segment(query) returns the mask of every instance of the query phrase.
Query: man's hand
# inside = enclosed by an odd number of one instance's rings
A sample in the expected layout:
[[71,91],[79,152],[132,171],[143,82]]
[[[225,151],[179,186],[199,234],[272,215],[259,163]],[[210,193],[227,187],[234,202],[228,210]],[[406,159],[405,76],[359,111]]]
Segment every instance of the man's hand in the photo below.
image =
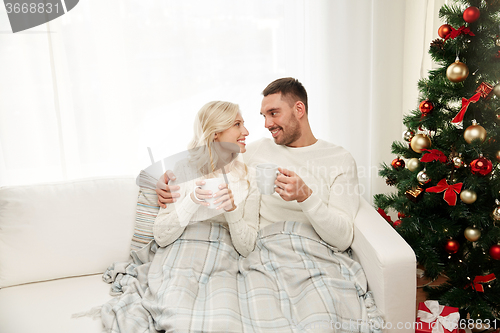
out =
[[167,170],[163,176],[159,179],[156,185],[156,189],[155,190],[158,196],[158,203],[162,208],[166,208],[166,204],[175,202],[177,197],[181,194],[172,192],[177,191],[181,188],[178,186],[168,186],[168,181],[177,179],[171,170]]
[[296,173],[292,171],[281,168],[277,168],[281,174],[278,175],[274,185],[278,185],[275,190],[285,201],[290,201],[297,200],[297,202],[301,202],[307,199],[312,193],[312,191]]

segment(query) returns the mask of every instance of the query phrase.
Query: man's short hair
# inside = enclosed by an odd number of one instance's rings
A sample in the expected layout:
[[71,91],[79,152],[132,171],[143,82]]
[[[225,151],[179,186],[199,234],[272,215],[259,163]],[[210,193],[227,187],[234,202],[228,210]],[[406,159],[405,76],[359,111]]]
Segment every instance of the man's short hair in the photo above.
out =
[[304,87],[298,80],[294,78],[289,77],[287,78],[281,78],[276,80],[271,83],[264,89],[262,93],[265,97],[272,94],[281,93],[282,100],[286,100],[291,107],[299,100],[303,102],[305,106],[306,114],[308,113],[307,93]]

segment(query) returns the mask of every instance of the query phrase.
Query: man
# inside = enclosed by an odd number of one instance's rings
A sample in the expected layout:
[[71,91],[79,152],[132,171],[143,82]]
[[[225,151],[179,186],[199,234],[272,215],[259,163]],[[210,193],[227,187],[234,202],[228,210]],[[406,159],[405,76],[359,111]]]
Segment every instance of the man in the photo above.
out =
[[[294,221],[312,225],[317,234],[326,242],[342,252],[350,246],[353,236],[353,221],[358,209],[359,201],[356,165],[351,155],[343,148],[316,138],[313,134],[308,119],[308,106],[306,90],[298,80],[291,78],[282,78],[271,83],[263,91],[264,96],[260,113],[265,118],[265,126],[271,133],[273,139],[262,139],[249,145],[246,152],[243,156],[246,163],[252,168],[261,163],[273,163],[278,164],[280,173],[275,182],[277,195],[263,195],[260,204],[260,229],[279,221]],[[167,187],[168,179],[176,176],[167,172],[157,186],[158,201],[162,207],[175,201],[177,186]]]

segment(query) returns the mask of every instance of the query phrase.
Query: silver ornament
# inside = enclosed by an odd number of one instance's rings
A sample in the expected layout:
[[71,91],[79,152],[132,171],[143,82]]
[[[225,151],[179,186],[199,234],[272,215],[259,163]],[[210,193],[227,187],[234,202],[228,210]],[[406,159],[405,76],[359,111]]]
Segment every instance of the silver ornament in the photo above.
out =
[[500,206],[498,207],[497,207],[493,210],[492,214],[492,218],[497,221],[500,221]]
[[452,159],[455,168],[460,168],[464,166],[464,163],[461,156],[457,156],[453,158],[453,161]]
[[407,131],[404,131],[402,136],[404,141],[410,142],[414,135],[415,135],[413,131],[409,130],[405,130]]
[[425,174],[425,169],[421,171],[417,174],[417,180],[422,184],[428,183],[430,180],[430,179],[426,173]]

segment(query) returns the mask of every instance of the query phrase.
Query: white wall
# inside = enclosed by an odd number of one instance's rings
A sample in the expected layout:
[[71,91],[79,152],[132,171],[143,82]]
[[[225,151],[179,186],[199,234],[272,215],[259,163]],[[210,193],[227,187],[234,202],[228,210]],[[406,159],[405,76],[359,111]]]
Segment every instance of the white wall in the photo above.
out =
[[240,105],[251,134],[249,141],[269,135],[259,114],[262,89],[278,77],[293,76],[302,81],[309,93],[310,118],[315,136],[341,145],[350,150],[357,161],[364,198],[370,200],[373,194],[390,190],[376,173],[381,161],[389,162],[395,157],[390,154],[390,142],[401,139],[402,115],[418,105],[417,81],[431,65],[426,55],[430,41],[437,37],[437,11],[444,0],[348,0],[194,1],[85,0],[61,18],[24,32],[11,34],[4,7],[0,6],[0,124],[0,185],[19,184],[116,174],[136,174],[150,162],[146,147],[151,146],[157,159],[184,149],[191,136],[194,115],[205,102],[218,99],[234,101]]

